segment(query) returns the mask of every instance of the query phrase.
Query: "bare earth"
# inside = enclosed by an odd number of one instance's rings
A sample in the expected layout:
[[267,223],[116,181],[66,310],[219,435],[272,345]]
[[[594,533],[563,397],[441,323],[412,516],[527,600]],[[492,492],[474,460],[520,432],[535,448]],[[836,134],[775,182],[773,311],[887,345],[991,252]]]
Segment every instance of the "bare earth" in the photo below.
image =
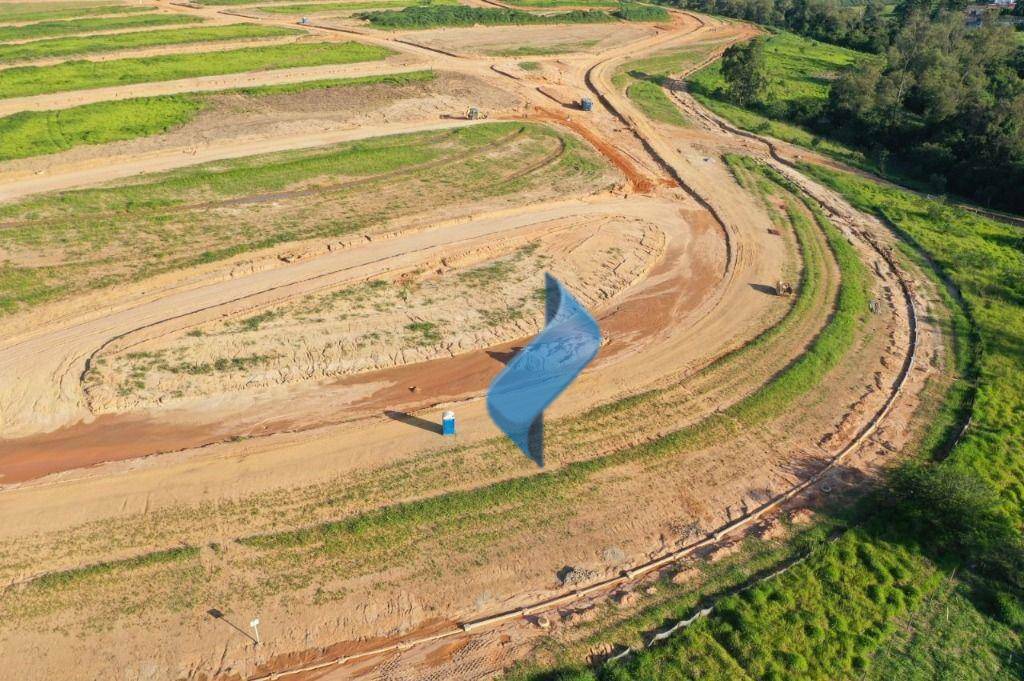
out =
[[[0,164],[0,201],[15,202],[67,189],[144,181],[142,175],[205,163],[411,132],[440,132],[482,123],[461,117],[473,105],[496,119],[529,121],[559,132],[562,148],[500,180],[523,190],[443,203],[440,190],[343,237],[298,239],[207,264],[81,291],[0,318],[0,589],[0,655],[11,678],[252,679],[283,671],[296,679],[486,679],[535,652],[544,634],[521,616],[465,633],[456,624],[520,608],[620,575],[620,571],[685,547],[800,486],[786,512],[865,487],[918,433],[923,386],[946,375],[938,296],[924,283],[904,297],[898,271],[880,262],[879,246],[894,241],[885,228],[781,161],[794,153],[736,133],[683,93],[672,94],[693,127],[672,129],[648,120],[610,81],[617,68],[643,56],[699,46],[712,61],[725,46],[756,33],[746,25],[675,11],[667,24],[477,28],[386,34],[355,26],[359,40],[395,49],[397,55],[381,63],[275,71],[83,91],[0,102],[0,115],[144,95],[426,69],[438,74],[431,82],[276,95],[258,100],[219,94],[197,119],[165,134]],[[657,460],[631,459],[538,498],[507,496],[485,512],[453,510],[401,532],[377,534],[371,522],[357,540],[260,544],[261,536],[334,522],[347,533],[346,520],[458,491],[470,492],[538,473],[496,432],[482,399],[489,381],[541,325],[541,272],[552,271],[596,314],[605,340],[597,359],[545,414],[549,474],[708,420],[762,387],[803,353],[828,321],[840,283],[840,272],[820,232],[803,247],[768,214],[784,209],[742,188],[721,157],[725,152],[752,155],[787,175],[827,212],[867,265],[880,311],[864,317],[850,353],[785,413]],[[243,230],[301,209],[309,221],[339,209],[299,185],[253,208],[218,208]],[[778,280],[799,281],[809,250],[820,254],[822,283],[806,311],[794,317],[794,299],[770,294]],[[562,162],[571,141],[600,162],[590,176],[546,187],[529,184]],[[571,635],[573,618],[609,595],[602,590],[546,611],[559,635]],[[294,25],[288,17],[251,18],[160,2],[161,9],[224,20]],[[63,254],[27,246],[0,259],[78,266]],[[453,441],[437,437],[437,414],[455,408],[460,433]],[[510,47],[557,52],[524,71],[525,56],[492,56]],[[353,35],[317,25],[307,29],[321,39],[353,39]],[[726,551],[748,527],[725,535],[704,556]],[[254,646],[244,627],[258,613],[264,643]],[[379,184],[363,207],[403,189]],[[130,243],[120,245],[112,266],[135,257]],[[582,95],[596,99],[590,114],[574,108]],[[191,208],[214,227],[222,213]],[[581,581],[566,582],[565,567],[575,567]],[[800,487],[824,470],[824,485]]]

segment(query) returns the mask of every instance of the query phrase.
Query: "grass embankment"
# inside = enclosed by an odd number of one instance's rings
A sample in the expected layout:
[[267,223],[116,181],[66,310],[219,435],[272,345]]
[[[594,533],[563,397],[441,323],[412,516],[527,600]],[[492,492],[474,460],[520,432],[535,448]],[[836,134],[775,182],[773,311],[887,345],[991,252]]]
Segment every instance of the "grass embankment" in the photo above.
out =
[[830,81],[840,69],[858,61],[877,58],[870,55],[783,32],[769,36],[765,49],[765,61],[771,84],[768,107],[755,111],[742,108],[728,101],[720,61],[716,61],[688,78],[692,93],[702,104],[740,128],[760,134],[764,134],[827,154],[852,165],[866,167],[868,163],[863,154],[840,143],[814,134],[798,126],[786,122],[793,112],[827,100]]
[[49,21],[20,26],[0,27],[0,42],[19,40],[49,38],[86,33],[127,29],[201,23],[203,19],[194,16],[163,14],[144,14],[105,18],[90,18],[61,21]]
[[53,2],[17,2],[3,4],[0,13],[0,24],[23,22],[29,22],[92,16],[137,13],[153,11],[154,7],[111,4],[101,5],[86,5],[75,3]]
[[[1016,679],[1024,673],[1021,655],[1024,606],[1021,572],[1024,554],[1020,531],[1024,467],[1024,237],[1020,228],[989,220],[895,188],[824,168],[805,166],[804,170],[837,190],[859,208],[886,218],[904,236],[903,254],[930,266],[921,256],[921,248],[961,292],[977,328],[966,328],[964,313],[953,314],[953,357],[960,371],[980,370],[971,429],[946,459],[932,463],[932,456],[945,454],[945,437],[924,437],[918,459],[895,472],[889,486],[854,516],[861,525],[845,533],[835,546],[815,552],[798,568],[747,593],[724,599],[710,618],[623,664],[611,664],[597,671],[573,667],[560,676],[543,672],[530,678],[595,679],[730,678],[885,679]],[[933,433],[945,434],[950,424],[942,417],[930,426]],[[954,406],[964,398],[960,387],[950,392]],[[981,342],[964,348],[975,332]]]
[[[332,585],[322,580],[324,574],[338,580],[415,551],[425,536],[444,541],[447,550],[486,551],[495,538],[496,528],[550,527],[554,516],[562,521],[615,476],[600,475],[622,464],[671,465],[671,457],[693,448],[710,446],[791,408],[794,402],[822,383],[831,368],[853,344],[855,332],[865,318],[866,275],[851,246],[819,215],[829,245],[834,250],[843,276],[836,311],[800,361],[794,363],[747,398],[706,421],[643,444],[591,460],[580,461],[534,475],[502,481],[471,490],[450,492],[406,503],[399,503],[301,529],[257,535],[242,539],[243,553],[236,552],[238,573],[253,577],[248,583],[235,584],[247,599],[323,584],[313,599],[330,598]],[[379,470],[358,484],[348,484],[322,510],[343,509],[354,501],[413,494],[423,481],[439,477],[442,488],[452,473],[445,466],[484,466],[483,473],[522,467],[523,461],[502,438],[482,444],[491,451],[486,456],[460,448],[450,451],[428,453],[413,463],[415,475],[405,466],[395,469],[395,477]],[[0,609],[10,613],[48,611],[59,606],[59,594],[29,587],[25,596],[15,591]],[[809,296],[821,280],[824,254],[809,260],[796,302],[786,320],[798,310],[809,311],[815,304]],[[598,408],[581,419],[604,418],[616,411],[644,410],[657,391]],[[820,252],[803,240],[814,227],[807,219],[793,227],[809,254]],[[757,341],[732,354],[734,358],[766,347]],[[176,585],[178,590],[197,588],[195,579]],[[154,589],[172,589],[162,580],[154,580]],[[557,431],[573,424],[558,424]],[[218,513],[232,512],[223,506]],[[802,212],[795,204],[790,210]]]
[[586,23],[606,23],[620,19],[628,21],[660,21],[668,18],[667,12],[661,8],[638,6],[631,3],[619,3],[617,9],[610,13],[602,10],[575,10],[552,13],[533,13],[516,9],[470,7],[461,5],[423,6],[411,6],[398,11],[386,11],[366,12],[356,15],[376,28],[407,30],[441,27],[465,27],[477,25],[532,25]]
[[393,53],[385,48],[353,42],[335,43],[294,44],[246,48],[218,52],[213,56],[201,53],[125,59],[102,62],[75,61],[51,66],[10,68],[0,71],[0,99],[110,86],[153,82],[255,71],[381,60]]
[[52,58],[174,45],[290,36],[299,35],[302,31],[280,27],[260,26],[249,24],[234,24],[230,25],[124,33],[105,36],[92,36],[48,39],[13,45],[0,45],[0,63],[37,59]]
[[254,97],[294,93],[309,90],[361,87],[376,85],[398,86],[434,80],[434,71],[417,71],[399,74],[341,79],[332,79],[195,94],[161,96],[97,103],[61,110],[19,113],[0,119],[0,161],[57,153],[82,145],[91,145],[131,139],[163,133],[188,122],[220,96],[227,94],[239,94]]
[[[553,187],[595,182],[604,172],[591,151],[545,127],[509,123],[474,126],[448,131],[381,137],[319,149],[265,155],[208,164],[154,176],[145,176],[126,186],[65,192],[0,207],[0,244],[9,258],[0,268],[0,311],[10,311],[85,290],[141,279],[161,272],[189,268],[290,241],[338,236],[362,230],[383,228],[392,217],[504,195],[527,189],[549,192]],[[564,145],[567,151],[536,172],[525,171]],[[58,254],[59,262],[39,267],[35,253]],[[263,194],[273,194],[274,209],[268,211]],[[507,175],[524,170],[522,177]]]
[[621,67],[613,78],[613,83],[619,88],[624,90],[626,94],[646,115],[654,120],[680,127],[689,127],[689,122],[663,89],[668,83],[671,76],[678,74],[704,58],[715,46],[709,45],[702,48],[691,48],[669,52],[630,62]]
[[453,5],[458,4],[457,0],[430,0],[426,3],[422,0],[367,0],[363,1],[290,4],[282,5],[262,5],[257,8],[262,12],[272,14],[307,15],[377,9],[400,8],[412,6],[435,5]]
[[610,14],[602,11],[578,10],[553,14],[536,14],[514,9],[484,8],[456,5],[452,6],[410,6],[398,11],[377,11],[360,13],[356,17],[366,20],[376,28],[409,30],[442,27],[467,27],[477,25],[495,26],[506,25],[530,25],[611,22],[615,20]]

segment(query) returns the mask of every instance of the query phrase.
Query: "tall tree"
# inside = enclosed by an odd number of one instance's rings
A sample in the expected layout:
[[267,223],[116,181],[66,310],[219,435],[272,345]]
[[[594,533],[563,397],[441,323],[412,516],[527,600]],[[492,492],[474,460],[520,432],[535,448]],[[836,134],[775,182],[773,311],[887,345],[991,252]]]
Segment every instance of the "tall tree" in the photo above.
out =
[[758,38],[747,43],[731,45],[722,55],[722,74],[728,86],[730,97],[736,102],[745,106],[763,103],[769,87],[769,82],[764,54],[764,38]]

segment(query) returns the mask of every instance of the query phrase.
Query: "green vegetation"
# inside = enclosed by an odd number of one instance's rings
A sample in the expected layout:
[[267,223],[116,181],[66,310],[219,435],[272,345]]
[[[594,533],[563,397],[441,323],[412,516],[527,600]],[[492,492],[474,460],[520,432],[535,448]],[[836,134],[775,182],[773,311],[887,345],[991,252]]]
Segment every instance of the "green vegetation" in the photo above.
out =
[[201,23],[202,19],[198,17],[175,14],[143,14],[117,17],[42,22],[20,26],[0,27],[0,41],[48,38],[85,33],[147,27],[188,24]]
[[639,4],[632,2],[622,2],[613,13],[617,17],[626,21],[647,22],[667,21],[670,17],[669,13],[663,8],[644,4]]
[[629,85],[626,91],[627,96],[636,103],[646,115],[654,120],[681,127],[687,127],[689,122],[679,109],[669,98],[661,86],[653,82],[645,80],[640,80]]
[[99,144],[161,133],[190,120],[202,109],[202,101],[196,96],[167,96],[98,103],[63,110],[20,113],[0,119],[0,161],[59,152],[82,144]]
[[448,5],[457,4],[457,0],[367,0],[363,1],[314,3],[258,6],[261,12],[272,14],[306,15],[350,11],[395,8],[402,8],[411,6]]
[[216,60],[202,53],[126,59],[101,62],[77,61],[42,67],[16,67],[0,71],[0,99],[98,87],[170,80],[241,72],[334,64],[342,64],[383,59],[391,53],[385,48],[353,42],[339,43],[292,44],[230,50],[216,53]]
[[461,5],[431,6],[411,6],[399,11],[386,11],[366,12],[356,15],[376,27],[386,29],[424,29],[449,26],[498,25],[523,25],[610,22],[616,20],[606,12],[578,10],[553,14],[538,14],[512,9],[470,7]]
[[0,15],[0,23],[28,22],[101,15],[136,13],[152,11],[152,7],[109,4],[104,5],[67,2],[16,2],[2,4],[3,11]]
[[711,46],[691,48],[663,53],[628,63],[619,70],[613,78],[613,84],[624,90],[626,94],[646,115],[655,120],[681,127],[687,127],[689,122],[663,89],[669,82],[669,78],[682,72],[690,65],[696,63],[705,56],[712,47]]
[[96,103],[60,110],[20,113],[0,119],[0,161],[60,152],[79,145],[100,144],[162,133],[187,122],[222,94],[241,94],[254,97],[293,93],[307,90],[382,85],[398,86],[432,80],[436,75],[431,71],[417,71],[399,74],[341,79],[333,79],[196,94],[162,96]]
[[[728,73],[718,64],[692,79],[703,102],[738,125],[837,155],[840,159],[937,193],[951,192],[992,207],[1024,212],[1024,194],[1017,190],[1024,182],[1024,126],[1020,113],[1024,108],[1024,53],[1012,28],[991,24],[976,30],[965,27],[962,12],[942,3],[933,6],[909,0],[897,6],[894,18],[886,21],[878,57],[783,34],[769,38],[763,64],[744,73]],[[837,37],[821,36],[804,22],[792,27],[797,32],[836,41]],[[748,88],[752,78],[779,82],[782,87]],[[819,136],[833,138],[828,144],[818,145]],[[720,104],[740,105],[748,114]],[[807,19],[803,11],[791,18]],[[771,122],[795,124],[796,128]]]
[[578,7],[607,7],[614,8],[619,4],[618,0],[510,0],[507,4],[523,7],[534,8]]
[[278,37],[300,34],[298,30],[276,27],[246,24],[124,33],[102,36],[58,38],[11,45],[0,45],[0,63],[36,59],[51,58],[180,44]]
[[858,208],[882,216],[908,239],[926,251],[959,288],[976,322],[982,349],[979,382],[973,413],[973,425],[948,462],[984,478],[1002,496],[1005,512],[1019,519],[1024,518],[1024,381],[1024,240],[1020,227],[999,222],[898,189],[815,166],[805,166],[804,171],[839,191]]
[[[46,195],[0,207],[0,248],[12,255],[0,268],[0,311],[6,312],[75,292],[140,279],[161,272],[219,261],[246,252],[300,239],[332,237],[385,226],[390,218],[423,210],[425,196],[437,207],[540,187],[544,192],[560,183],[593,183],[605,170],[591,151],[573,140],[565,141],[562,157],[540,170],[509,178],[505,174],[526,168],[562,147],[561,137],[545,127],[510,123],[475,126],[457,130],[382,137],[329,147],[217,162],[163,174],[142,177],[127,185]],[[31,260],[22,265],[24,253],[60,253],[61,263],[38,268]],[[268,214],[265,202],[272,200],[281,204]]]
[[[723,74],[723,62],[716,62],[688,77],[692,93],[703,104],[738,127],[827,153],[852,165],[870,168],[864,154],[835,141],[815,134],[785,121],[793,119],[800,120],[801,112],[819,110],[827,102],[830,82],[840,70],[858,61],[873,57],[842,48],[817,42],[788,33],[771,35],[765,42],[762,53],[766,84],[745,83],[729,84]],[[752,76],[759,76],[756,67]]]

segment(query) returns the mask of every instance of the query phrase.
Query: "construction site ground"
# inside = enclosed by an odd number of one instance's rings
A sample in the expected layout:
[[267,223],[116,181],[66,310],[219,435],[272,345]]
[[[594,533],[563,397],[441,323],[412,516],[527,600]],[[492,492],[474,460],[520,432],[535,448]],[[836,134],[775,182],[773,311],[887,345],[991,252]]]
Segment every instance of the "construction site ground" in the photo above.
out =
[[[160,94],[206,92],[207,105],[194,119],[165,133],[0,163],[0,264],[48,271],[74,285],[38,304],[29,300],[0,318],[0,656],[13,679],[478,679],[534,656],[546,636],[572,637],[573,624],[612,595],[654,599],[642,579],[728,555],[779,518],[865,489],[916,440],[937,386],[949,380],[942,300],[913,264],[890,254],[895,238],[886,227],[799,172],[791,160],[814,155],[734,130],[685,93],[684,78],[757,28],[673,9],[667,22],[378,32],[351,16],[312,18],[301,41],[360,41],[394,51],[382,61],[137,84],[0,100],[0,115]],[[597,358],[546,412],[546,467],[540,470],[501,435],[486,413],[486,386],[543,323],[543,271],[557,275],[597,318],[604,339]],[[844,351],[787,402],[740,410],[795,369],[836,322],[843,288],[855,285],[836,250],[836,238],[853,250],[872,306],[854,314]],[[679,52],[689,55],[664,91],[689,124],[681,128],[649,119],[613,80],[633,60]],[[424,70],[425,80],[252,95],[216,90]],[[295,16],[152,0],[143,4],[216,22],[296,26]],[[438,418],[448,408],[457,412],[458,436],[441,438]],[[394,167],[374,168],[374,145],[398,150]],[[740,170],[732,155],[753,158],[767,175]],[[227,246],[235,251],[199,262],[190,257]],[[259,646],[246,625],[260,617]],[[780,281],[794,284],[793,295],[776,295]],[[187,44],[162,53],[204,50]]]

